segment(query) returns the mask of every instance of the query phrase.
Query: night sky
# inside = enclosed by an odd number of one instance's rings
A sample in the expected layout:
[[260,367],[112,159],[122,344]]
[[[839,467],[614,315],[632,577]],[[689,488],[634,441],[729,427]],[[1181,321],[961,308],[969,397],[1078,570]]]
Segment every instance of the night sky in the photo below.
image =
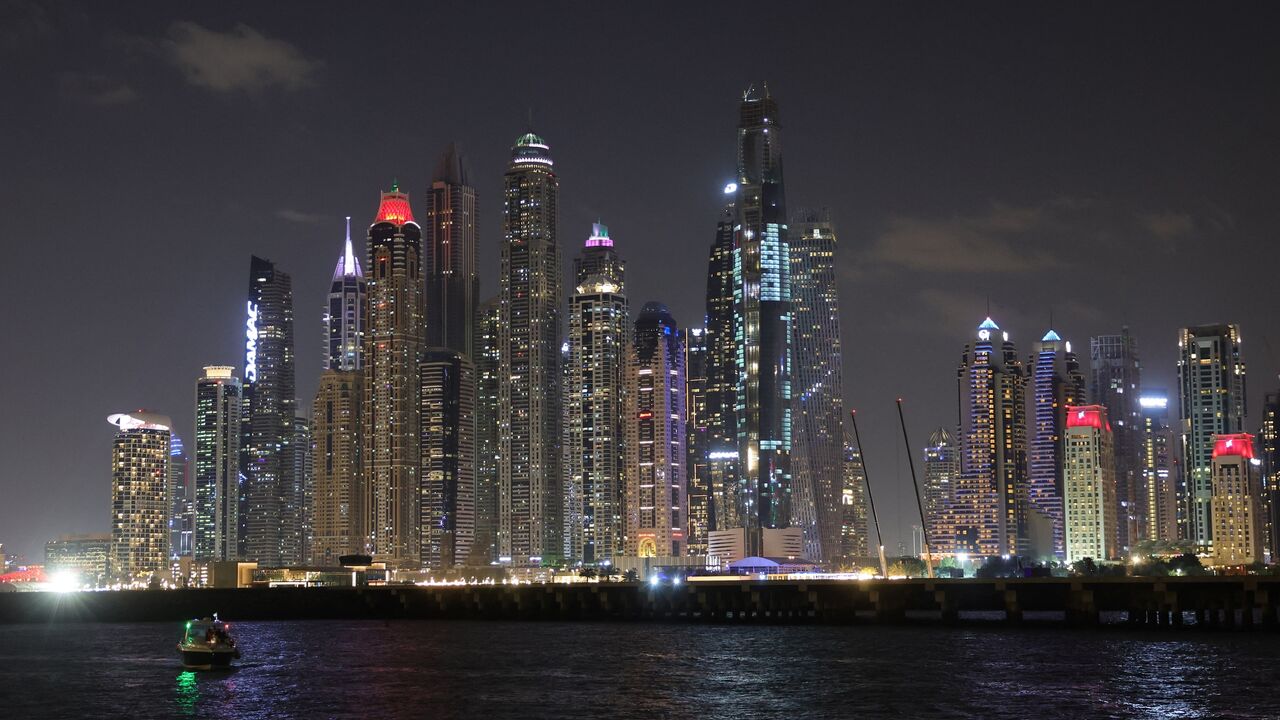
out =
[[348,214],[361,244],[382,190],[397,178],[419,211],[439,154],[451,139],[462,143],[481,199],[482,296],[496,295],[501,180],[513,140],[531,124],[550,144],[560,179],[560,237],[567,265],[597,218],[607,223],[625,260],[633,312],[648,300],[666,301],[683,327],[702,320],[707,257],[725,184],[734,177],[736,106],[748,83],[766,81],[780,105],[789,207],[829,207],[839,234],[846,402],[856,407],[890,552],[906,538],[915,510],[893,399],[905,396],[913,445],[922,447],[932,427],[955,424],[955,364],[987,309],[1027,355],[1050,322],[1087,357],[1089,336],[1132,327],[1150,385],[1174,389],[1177,327],[1188,324],[1239,322],[1249,371],[1249,429],[1257,430],[1262,392],[1280,386],[1280,325],[1275,316],[1280,210],[1280,13],[1275,5],[896,3],[858,8],[848,3],[458,3],[40,3],[0,0],[0,231],[6,264],[6,319],[0,376],[0,543],[38,563],[46,540],[65,532],[107,532],[109,525],[111,413],[142,407],[169,414],[190,449],[195,380],[205,364],[243,364],[243,314],[251,252],[276,260],[294,279],[299,406],[309,406],[322,361],[321,313]]

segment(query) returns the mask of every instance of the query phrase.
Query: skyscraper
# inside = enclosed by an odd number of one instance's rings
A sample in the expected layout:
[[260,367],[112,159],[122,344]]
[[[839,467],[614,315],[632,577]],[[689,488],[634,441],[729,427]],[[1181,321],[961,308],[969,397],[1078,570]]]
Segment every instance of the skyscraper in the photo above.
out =
[[476,192],[470,181],[465,161],[456,143],[451,143],[440,159],[427,197],[423,245],[423,260],[425,281],[426,347],[448,348],[472,360],[477,308],[479,300],[478,251],[478,209]]
[[1178,465],[1177,438],[1170,424],[1168,409],[1168,393],[1162,389],[1145,390],[1139,400],[1140,416],[1139,435],[1143,464],[1140,486],[1137,496],[1146,506],[1140,515],[1146,526],[1139,531],[1139,537],[1168,543],[1179,539],[1178,518]]
[[800,213],[790,232],[790,262],[792,305],[793,390],[792,427],[793,523],[804,529],[806,554],[815,561],[837,556],[841,533],[840,507],[843,470],[843,425],[841,344],[836,266],[836,234],[826,211]]
[[627,555],[636,556],[680,556],[687,553],[687,489],[684,468],[687,452],[685,440],[685,393],[684,355],[678,326],[665,305],[654,301],[644,305],[636,321],[626,382]]
[[171,422],[168,417],[143,411],[112,414],[107,420],[117,427],[112,446],[111,574],[120,581],[142,581],[168,568],[168,493]]
[[790,527],[791,520],[791,267],[777,104],[765,87],[762,95],[749,87],[740,105],[738,131],[738,174],[735,201],[733,272],[734,276],[734,326],[737,373],[737,449],[739,457],[739,516],[746,533],[747,554],[762,553],[762,529]]
[[575,262],[575,288],[569,300],[569,354],[564,395],[566,418],[566,477],[574,503],[569,509],[572,519],[568,541],[570,558],[589,565],[605,563],[622,554],[625,534],[623,428],[623,382],[627,361],[629,315],[625,286],[624,265],[615,251],[607,227],[597,222]]
[[705,332],[706,336],[706,409],[704,423],[707,429],[705,444],[706,472],[710,495],[708,514],[709,531],[742,527],[738,473],[737,408],[738,363],[734,319],[734,292],[735,202],[737,183],[730,183],[724,190],[726,201],[717,223],[715,239],[709,254],[706,296]]
[[368,313],[368,286],[350,237],[350,221],[348,217],[345,243],[332,277],[327,309],[324,315],[324,332],[329,341],[324,366],[311,408],[311,441],[309,449],[312,467],[312,478],[307,516],[309,525],[307,564],[319,566],[335,566],[343,555],[369,552],[370,524],[367,489],[362,464],[363,452],[361,426],[363,409],[365,330]]
[[194,500],[189,461],[182,441],[174,432],[171,436],[168,491],[170,514],[168,522],[169,536],[169,553],[171,557],[182,557],[192,555],[193,517]]
[[1219,434],[1214,439],[1211,462],[1212,495],[1210,504],[1213,535],[1214,565],[1248,565],[1263,561],[1262,525],[1259,502],[1260,490],[1255,463],[1252,434],[1244,433]]
[[369,543],[375,559],[403,569],[420,567],[419,467],[421,462],[419,365],[423,351],[422,231],[413,218],[409,197],[394,182],[391,190],[382,193],[378,213],[368,231],[367,262],[368,311],[365,326],[363,411],[361,433],[363,437],[364,509],[368,518]]
[[1105,407],[1098,405],[1068,407],[1063,442],[1064,459],[1065,525],[1066,532],[1065,555],[1066,562],[1075,562],[1088,558],[1098,561],[1120,558],[1117,523],[1118,505],[1115,500],[1115,470],[1112,431]]
[[251,258],[246,327],[246,345],[242,410],[241,471],[245,477],[239,520],[241,557],[267,567],[294,565],[301,563],[301,488],[294,477],[295,459],[294,424],[296,413],[292,287],[290,277],[270,261],[256,256]]
[[555,563],[563,552],[560,362],[561,267],[557,231],[558,182],[548,145],[534,133],[517,138],[504,179],[503,233],[500,256],[499,380],[499,561],[519,567]]
[[421,524],[422,532],[421,563],[424,568],[447,569],[468,561],[475,532],[475,369],[468,356],[448,348],[433,348],[426,351],[421,367]]
[[1034,428],[1030,443],[1028,470],[1028,529],[1030,554],[1037,558],[1062,559],[1065,555],[1063,521],[1063,435],[1066,419],[1066,407],[1085,403],[1085,385],[1078,361],[1069,341],[1065,341],[1051,328],[1036,345],[1028,363],[1032,366]]
[[243,390],[240,378],[236,377],[232,366],[206,366],[202,377],[196,382],[194,509],[194,536],[193,558],[199,562],[234,560],[239,558],[240,440]]
[[689,516],[687,539],[688,555],[706,555],[708,551],[708,533],[710,529],[712,487],[707,455],[710,451],[708,426],[709,412],[707,392],[708,384],[708,353],[707,334],[702,327],[684,329],[682,339],[685,355],[686,389],[686,445],[687,455],[685,465]]
[[930,435],[928,445],[924,451],[924,507],[932,552],[947,553],[953,552],[951,545],[954,539],[945,515],[954,505],[956,488],[961,470],[960,449],[953,433],[940,426]]
[[295,548],[291,551],[298,564],[305,563],[310,554],[314,536],[314,520],[313,516],[315,483],[312,427],[310,419],[305,415],[295,416],[294,429],[294,440],[296,447],[294,454],[294,479],[295,487],[291,496],[298,505],[287,509],[289,513],[298,517],[298,533],[294,540]]
[[1122,550],[1146,538],[1141,531],[1150,524],[1142,515],[1146,503],[1141,496],[1143,467],[1140,431],[1136,429],[1140,422],[1140,408],[1137,404],[1141,386],[1141,366],[1136,342],[1124,326],[1119,334],[1092,337],[1090,347],[1092,374],[1090,392],[1093,402],[1105,406],[1114,432],[1114,452],[1116,464],[1119,542]]
[[868,506],[867,491],[865,470],[860,450],[847,442],[844,447],[844,458],[840,507],[841,517],[841,535],[840,556],[847,564],[869,555]]
[[1212,496],[1212,456],[1215,436],[1241,433],[1246,412],[1245,397],[1245,365],[1241,358],[1241,340],[1239,327],[1233,324],[1186,327],[1180,331],[1178,370],[1183,468],[1186,487],[1182,497],[1187,521],[1186,536],[1204,550],[1212,548],[1211,500]]
[[1261,463],[1261,493],[1264,542],[1273,562],[1280,557],[1280,391],[1269,392],[1264,395],[1261,429],[1258,437]]
[[958,394],[961,404],[962,468],[955,492],[953,548],[957,551],[980,557],[1025,554],[1028,549],[1025,512],[1027,502],[1026,469],[1025,375],[1014,344],[988,316],[978,327],[976,341],[966,346],[958,372]]
[[472,557],[468,563],[484,566],[497,559],[498,508],[498,486],[499,352],[499,297],[493,297],[481,304],[478,314],[474,344],[476,372],[476,526]]

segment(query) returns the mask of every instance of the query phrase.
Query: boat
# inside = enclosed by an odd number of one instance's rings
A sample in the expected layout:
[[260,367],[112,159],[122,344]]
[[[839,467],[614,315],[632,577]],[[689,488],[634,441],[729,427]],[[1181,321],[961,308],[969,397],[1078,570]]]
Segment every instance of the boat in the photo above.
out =
[[222,621],[215,614],[212,618],[194,619],[186,623],[182,640],[177,645],[184,667],[192,669],[230,668],[232,660],[241,658],[240,652],[230,634],[230,624]]

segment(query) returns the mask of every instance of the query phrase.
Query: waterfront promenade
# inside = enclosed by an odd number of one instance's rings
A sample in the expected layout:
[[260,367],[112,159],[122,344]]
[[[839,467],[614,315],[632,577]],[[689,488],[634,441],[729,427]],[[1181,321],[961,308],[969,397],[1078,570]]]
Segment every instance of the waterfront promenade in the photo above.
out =
[[1054,623],[1080,627],[1117,622],[1146,627],[1275,628],[1280,617],[1280,578],[1253,576],[1189,578],[1079,578],[814,581],[742,579],[685,582],[680,584],[614,583],[364,587],[360,588],[272,588],[164,590],[66,593],[0,593],[0,623],[172,621],[218,613],[225,618],[240,620],[326,619],[423,619],[641,621],[724,623],[954,623],[980,620],[1013,623]]

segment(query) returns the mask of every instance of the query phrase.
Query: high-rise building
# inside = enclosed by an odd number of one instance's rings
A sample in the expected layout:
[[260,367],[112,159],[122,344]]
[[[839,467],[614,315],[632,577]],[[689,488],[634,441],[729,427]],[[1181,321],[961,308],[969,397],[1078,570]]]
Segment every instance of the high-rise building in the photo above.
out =
[[838,555],[842,525],[840,509],[843,468],[843,388],[836,262],[837,237],[827,211],[800,213],[790,230],[790,255],[793,374],[792,385],[792,449],[793,523],[804,530],[806,555],[817,562]]
[[476,488],[475,421],[475,368],[468,356],[449,348],[433,348],[426,351],[420,370],[421,374],[421,563],[424,568],[447,569],[468,562],[475,533]]
[[240,378],[236,377],[232,366],[208,366],[196,384],[194,508],[193,558],[200,562],[234,560],[239,559],[240,440],[243,390]]
[[1135,495],[1146,505],[1139,514],[1146,526],[1139,528],[1138,536],[1146,540],[1173,542],[1179,538],[1178,525],[1177,439],[1169,420],[1167,391],[1152,388],[1144,391],[1138,402],[1140,411],[1139,442],[1143,462],[1139,490]]
[[536,134],[528,133],[517,139],[504,180],[503,231],[500,254],[498,475],[499,479],[499,562],[521,567],[555,563],[563,551],[563,489],[562,485],[560,363],[561,266],[557,232],[558,183],[548,145]]
[[1120,334],[1091,337],[1090,350],[1092,372],[1090,390],[1092,401],[1107,408],[1109,419],[1113,426],[1117,484],[1118,524],[1119,541],[1122,552],[1137,542],[1150,538],[1142,534],[1143,529],[1150,526],[1149,519],[1142,516],[1150,502],[1141,495],[1143,487],[1142,435],[1138,427],[1141,422],[1141,409],[1137,403],[1141,386],[1141,366],[1136,342],[1125,326]]
[[1118,506],[1115,500],[1115,470],[1112,430],[1105,407],[1098,405],[1068,407],[1063,441],[1066,545],[1066,561],[1072,563],[1088,558],[1098,561],[1118,559],[1121,555],[1117,526]]
[[847,564],[871,554],[869,548],[867,482],[861,451],[847,442],[844,447],[844,458],[840,507],[841,515],[841,536],[840,555]]
[[245,477],[239,518],[241,557],[267,567],[301,564],[301,489],[294,476],[295,460],[294,424],[296,413],[292,287],[290,277],[270,261],[256,256],[251,258],[246,327],[246,344],[242,408],[241,471]]
[[765,87],[762,94],[749,87],[739,107],[738,140],[738,173],[735,201],[733,272],[734,276],[734,326],[738,382],[736,388],[738,465],[740,490],[739,515],[746,532],[747,553],[758,554],[762,551],[762,529],[791,527],[791,439],[792,323],[790,261],[778,106]]
[[294,462],[294,471],[293,475],[295,486],[290,496],[298,505],[286,508],[288,513],[299,518],[295,553],[296,563],[303,564],[311,554],[311,546],[314,539],[314,519],[312,515],[315,488],[314,457],[312,452],[313,440],[311,421],[306,415],[295,416],[294,429],[294,441],[297,447],[293,454]]
[[1028,550],[1026,519],[1027,492],[1026,469],[1025,373],[1013,342],[988,316],[978,327],[976,341],[967,345],[959,367],[958,394],[961,405],[961,473],[955,489],[951,545],[957,553],[964,552],[976,557],[990,557],[998,555],[1025,555]]
[[708,533],[711,528],[711,507],[712,489],[708,457],[710,448],[708,395],[708,338],[704,328],[685,328],[682,338],[685,353],[686,395],[686,463],[688,515],[689,519],[687,537],[688,555],[708,555]]
[[568,357],[564,393],[566,421],[566,476],[572,501],[567,542],[569,558],[589,565],[609,563],[624,551],[625,530],[623,433],[623,383],[627,360],[629,320],[623,261],[619,260],[606,226],[596,223],[579,256],[574,260],[575,288],[569,299]]
[[654,301],[644,305],[637,319],[626,376],[626,505],[628,517],[626,533],[627,555],[644,557],[685,555],[687,551],[687,490],[684,466],[687,456],[685,437],[685,380],[684,355],[679,328],[665,305]]
[[393,183],[392,190],[382,193],[378,212],[368,231],[365,271],[368,291],[363,362],[364,367],[363,410],[361,425],[364,498],[361,504],[368,518],[361,523],[369,529],[367,542],[376,561],[386,561],[391,567],[416,568],[420,566],[419,466],[421,461],[419,365],[423,355],[423,324],[422,233],[412,214],[409,196]]
[[949,531],[949,525],[946,521],[946,515],[955,503],[955,491],[961,471],[960,448],[953,433],[944,427],[939,427],[930,435],[928,445],[924,450],[924,507],[931,549],[934,553],[951,553],[954,533]]
[[363,450],[361,427],[363,409],[365,330],[368,313],[368,286],[350,237],[350,218],[347,218],[346,240],[332,277],[327,309],[324,315],[324,332],[329,341],[325,364],[311,407],[311,442],[308,450],[312,469],[310,490],[307,505],[307,564],[317,566],[336,566],[343,555],[370,552],[370,518],[367,505],[368,497],[362,465]]
[[112,414],[107,420],[117,427],[112,446],[111,574],[120,581],[144,580],[168,568],[168,494],[171,421],[167,416],[142,411]]
[[734,320],[734,299],[735,197],[738,184],[732,183],[725,187],[726,204],[722,209],[717,225],[715,239],[709,253],[705,313],[705,341],[707,348],[705,392],[706,411],[703,423],[707,428],[705,441],[706,481],[709,487],[708,531],[742,527],[739,492],[736,406],[738,378],[737,349]]
[[1262,523],[1259,502],[1260,490],[1252,435],[1245,433],[1230,433],[1215,436],[1211,461],[1212,492],[1210,505],[1211,509],[1213,556],[1215,565],[1248,565],[1263,561]]
[[470,180],[465,160],[456,143],[451,143],[440,159],[427,197],[423,243],[423,272],[425,280],[426,347],[448,348],[474,361],[473,347],[479,298],[478,253],[478,209],[476,192]]
[[1181,497],[1187,524],[1184,537],[1193,541],[1204,551],[1211,550],[1213,537],[1211,515],[1212,481],[1212,458],[1215,436],[1242,433],[1246,413],[1245,392],[1245,365],[1241,357],[1241,339],[1239,327],[1233,323],[1183,328],[1179,334],[1179,354],[1178,367],[1181,447],[1183,456],[1183,477],[1186,487]]
[[1266,393],[1264,397],[1261,429],[1258,436],[1261,462],[1261,491],[1264,544],[1272,562],[1280,558],[1280,391]]
[[480,305],[476,325],[476,337],[474,342],[476,374],[476,527],[470,564],[485,566],[497,559],[498,509],[498,466],[499,342],[500,306],[498,297],[493,297]]
[[1084,405],[1085,399],[1085,380],[1069,341],[1065,341],[1051,328],[1036,345],[1028,363],[1032,371],[1032,417],[1034,424],[1028,457],[1028,527],[1029,551],[1032,557],[1061,560],[1065,556],[1063,521],[1063,449],[1062,440],[1066,419],[1066,406]]
[[192,550],[194,499],[189,460],[182,441],[176,433],[172,433],[171,438],[168,488],[170,515],[168,520],[169,540],[169,554],[171,558],[191,556]]
[[109,560],[112,556],[112,535],[108,533],[97,533],[93,534],[65,534],[45,544],[45,574],[50,575],[63,571],[69,571],[77,573],[79,583],[100,586],[107,578]]

